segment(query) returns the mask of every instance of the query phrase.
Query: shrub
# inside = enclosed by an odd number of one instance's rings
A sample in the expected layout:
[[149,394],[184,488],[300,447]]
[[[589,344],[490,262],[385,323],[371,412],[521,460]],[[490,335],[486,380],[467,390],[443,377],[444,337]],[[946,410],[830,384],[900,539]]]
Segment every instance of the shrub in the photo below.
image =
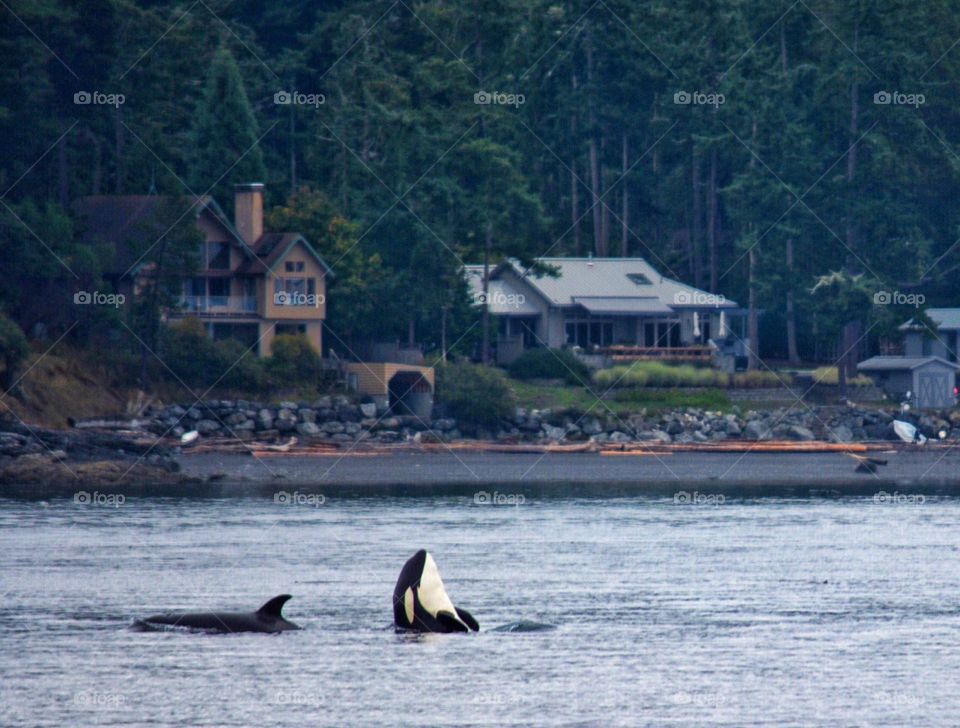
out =
[[788,378],[769,371],[755,371],[739,373],[732,375],[709,368],[702,368],[689,365],[674,365],[652,361],[618,366],[599,371],[594,376],[594,381],[602,387],[674,387],[685,388],[696,387],[705,388],[709,387],[720,388],[732,387],[741,388],[780,387],[783,381],[789,382]]
[[466,362],[437,366],[437,383],[436,390],[437,400],[444,405],[450,415],[460,421],[489,427],[493,427],[501,420],[513,415],[515,404],[514,396],[508,385],[506,378],[501,371],[493,368]]
[[537,378],[548,379],[562,379],[572,385],[590,384],[590,369],[570,351],[559,349],[535,348],[526,351],[507,367],[510,375],[518,379],[525,380]]
[[267,367],[277,385],[282,385],[301,383],[318,383],[321,373],[320,355],[305,336],[299,334],[295,335],[282,334],[275,337],[271,346],[272,355],[267,362]]
[[16,379],[20,366],[30,353],[26,338],[18,325],[0,312],[0,387],[4,392],[12,386]]
[[[831,367],[820,367],[814,370],[813,375],[814,384],[839,385],[839,375],[837,367],[833,366]],[[863,374],[860,374],[847,380],[848,386],[870,386],[874,383],[871,378]]]
[[203,324],[197,318],[189,317],[170,325],[163,333],[164,362],[170,371],[164,368],[163,373],[172,379],[181,381],[192,387],[215,385],[219,387],[252,390],[260,390],[266,386],[266,374],[262,362],[240,342],[232,339],[213,341],[206,334]]

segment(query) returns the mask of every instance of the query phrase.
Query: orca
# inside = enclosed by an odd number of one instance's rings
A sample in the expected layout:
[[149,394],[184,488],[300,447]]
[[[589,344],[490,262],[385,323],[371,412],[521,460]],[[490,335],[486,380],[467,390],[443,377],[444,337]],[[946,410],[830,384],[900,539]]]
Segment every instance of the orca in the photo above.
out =
[[292,596],[288,594],[282,594],[271,599],[254,612],[174,612],[154,615],[135,621],[133,627],[141,631],[161,630],[165,627],[178,627],[214,633],[252,632],[271,633],[302,629],[300,627],[284,618],[281,612],[283,606]]
[[404,564],[395,587],[393,597],[394,625],[398,631],[432,632],[445,633],[479,631],[479,625],[474,617],[465,610],[454,606],[446,592],[434,559],[426,550],[421,549]]

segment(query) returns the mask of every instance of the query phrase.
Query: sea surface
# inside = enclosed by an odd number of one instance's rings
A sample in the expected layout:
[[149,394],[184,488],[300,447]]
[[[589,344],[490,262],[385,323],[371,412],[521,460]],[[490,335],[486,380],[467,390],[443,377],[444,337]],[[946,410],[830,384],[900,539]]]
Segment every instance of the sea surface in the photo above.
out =
[[[473,498],[335,499],[121,499],[100,492],[86,500],[0,500],[0,726],[15,726],[693,725],[958,726],[960,717],[960,500],[933,498],[745,500],[718,497],[534,500],[497,493],[478,505]],[[432,551],[453,602],[473,612],[482,626],[479,634],[414,637],[395,634],[391,627],[391,592],[403,562],[421,546]],[[278,635],[145,633],[128,629],[134,617],[175,609],[249,610],[285,591],[293,594],[284,614],[305,629]],[[488,628],[521,619],[555,624],[556,630],[530,633],[492,632]]]

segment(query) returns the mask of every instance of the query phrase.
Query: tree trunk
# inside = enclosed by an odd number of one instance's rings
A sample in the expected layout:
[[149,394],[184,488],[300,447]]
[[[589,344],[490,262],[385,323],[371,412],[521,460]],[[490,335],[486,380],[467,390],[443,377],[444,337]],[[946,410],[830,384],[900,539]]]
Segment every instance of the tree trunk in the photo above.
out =
[[116,175],[115,184],[115,194],[120,195],[124,194],[125,188],[124,147],[124,128],[122,122],[122,107],[118,106],[115,111],[114,119],[115,123],[115,171]]
[[484,257],[483,291],[482,328],[482,363],[487,366],[490,362],[490,337],[489,292],[490,257],[492,248],[492,223],[487,222],[485,234]]
[[447,320],[448,308],[445,304],[441,309],[441,361],[445,363],[447,362]]
[[[579,209],[579,182],[576,172],[577,164],[575,151],[571,157],[570,166],[571,202],[571,224],[573,229],[575,252],[578,257],[582,255],[582,245],[580,225],[579,220],[580,216]],[[576,110],[570,116],[571,149],[577,150],[577,121]],[[577,75],[573,74],[571,80],[572,88],[575,100],[578,83]]]
[[707,231],[709,251],[709,291],[716,293],[718,285],[718,272],[717,225],[718,198],[717,189],[717,153],[715,147],[711,150],[710,173],[708,185],[708,226]]
[[58,154],[57,158],[58,164],[58,200],[62,208],[67,209],[69,204],[69,188],[67,150],[69,134],[66,134],[58,145]]
[[586,28],[586,56],[587,64],[589,147],[591,185],[594,249],[597,256],[602,257],[607,256],[602,233],[602,219],[600,201],[600,167],[594,77],[592,43],[589,24]]
[[625,258],[628,257],[629,229],[628,221],[629,201],[629,187],[628,182],[625,178],[628,170],[628,137],[624,131],[622,138],[622,174],[624,178],[622,181],[622,209],[621,232],[620,255]]
[[758,323],[756,279],[756,253],[755,248],[751,248],[748,255],[749,263],[748,327],[748,370],[755,370],[759,368]]
[[702,289],[702,263],[700,254],[702,233],[701,223],[702,219],[702,208],[700,194],[701,183],[700,175],[701,158],[695,147],[692,153],[691,175],[692,191],[692,217],[690,229],[690,242],[689,247],[691,259],[690,267],[694,280],[694,285]]
[[290,165],[290,194],[292,198],[295,195],[297,190],[297,171],[296,148],[295,106],[291,104],[290,109],[290,151],[289,155]]
[[794,242],[792,238],[788,238],[786,244],[786,263],[788,274],[788,281],[786,295],[786,330],[787,338],[788,360],[791,365],[798,365],[800,361],[797,344],[796,316],[794,302],[793,282],[794,278]]

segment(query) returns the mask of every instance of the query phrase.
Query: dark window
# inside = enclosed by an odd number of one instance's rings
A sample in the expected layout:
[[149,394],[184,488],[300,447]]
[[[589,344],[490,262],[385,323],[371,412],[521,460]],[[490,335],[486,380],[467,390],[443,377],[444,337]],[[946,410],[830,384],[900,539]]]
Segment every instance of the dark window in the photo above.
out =
[[213,242],[207,244],[207,268],[211,270],[228,270],[230,261],[230,252],[228,243]]
[[306,335],[306,324],[292,324],[286,323],[284,324],[277,324],[275,328],[275,333],[278,335]]
[[639,286],[642,285],[652,285],[652,284],[648,277],[641,273],[630,273],[626,275],[630,281]]
[[223,306],[227,304],[227,300],[230,292],[230,285],[229,279],[219,278],[210,278],[208,282],[209,289],[210,305],[219,306]]
[[305,268],[304,267],[304,261],[286,261],[285,264],[285,272],[303,272]]

